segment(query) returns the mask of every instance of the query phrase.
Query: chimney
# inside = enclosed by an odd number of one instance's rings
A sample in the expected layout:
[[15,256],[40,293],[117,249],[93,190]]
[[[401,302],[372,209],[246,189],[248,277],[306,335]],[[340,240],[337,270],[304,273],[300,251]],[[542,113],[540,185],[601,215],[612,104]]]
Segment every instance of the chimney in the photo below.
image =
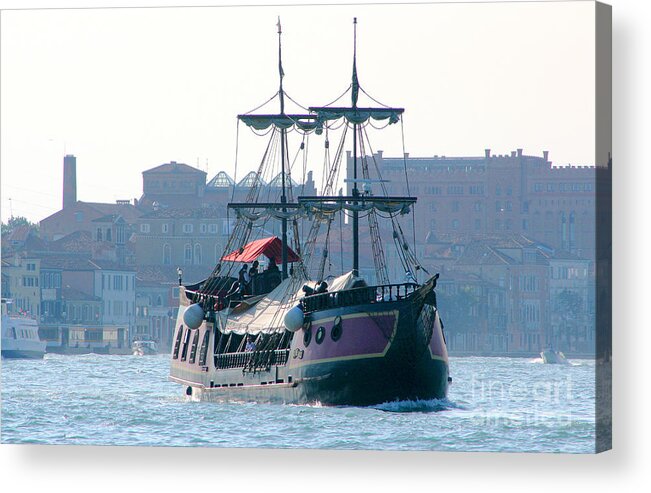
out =
[[485,157],[486,159],[490,158],[490,149],[485,149]]
[[548,163],[548,159],[549,151],[543,151],[543,157],[546,163],[547,161]]
[[523,149],[522,148],[518,148],[517,151],[517,155],[518,157],[522,157],[523,153]]
[[64,158],[63,181],[63,208],[76,204],[77,199],[76,172],[76,157],[73,155],[65,155]]

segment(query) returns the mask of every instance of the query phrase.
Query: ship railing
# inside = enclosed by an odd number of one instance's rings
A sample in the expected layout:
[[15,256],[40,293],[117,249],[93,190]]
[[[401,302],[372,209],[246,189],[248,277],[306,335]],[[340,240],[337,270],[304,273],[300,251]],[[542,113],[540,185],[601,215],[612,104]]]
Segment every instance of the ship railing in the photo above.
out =
[[283,349],[279,350],[268,350],[241,352],[214,354],[215,368],[222,369],[243,368],[249,366],[253,358],[257,361],[263,360],[266,361],[271,365],[284,365],[287,361],[289,353],[289,349]]
[[373,286],[368,286],[341,291],[329,292],[311,295],[302,299],[303,311],[306,313],[334,308],[337,308],[362,304],[369,304],[380,303],[403,300],[415,292],[419,286],[414,283],[403,283],[401,284],[392,284]]

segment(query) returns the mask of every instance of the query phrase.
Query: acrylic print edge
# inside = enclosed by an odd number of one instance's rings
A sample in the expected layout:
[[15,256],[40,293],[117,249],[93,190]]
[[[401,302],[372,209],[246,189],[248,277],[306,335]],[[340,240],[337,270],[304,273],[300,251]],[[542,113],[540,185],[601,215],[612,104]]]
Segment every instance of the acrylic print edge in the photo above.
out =
[[595,295],[596,325],[596,360],[595,371],[596,397],[595,406],[596,434],[595,453],[612,449],[612,6],[595,1],[595,138],[596,184],[595,264],[596,291]]

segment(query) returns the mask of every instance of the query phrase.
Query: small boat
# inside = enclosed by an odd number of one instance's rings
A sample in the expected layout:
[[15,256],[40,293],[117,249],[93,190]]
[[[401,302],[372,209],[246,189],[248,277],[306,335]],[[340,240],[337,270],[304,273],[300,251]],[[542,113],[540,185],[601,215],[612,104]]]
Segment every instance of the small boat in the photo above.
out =
[[566,358],[563,352],[554,349],[550,347],[540,353],[543,363],[548,364],[569,364],[569,362]]
[[138,356],[153,355],[158,354],[158,347],[156,342],[152,340],[137,340],[133,342],[132,349],[134,356]]
[[46,348],[46,342],[40,340],[38,332],[38,324],[33,318],[25,316],[19,316],[9,313],[8,306],[12,304],[11,300],[2,298],[2,305],[1,332],[1,341],[0,345],[2,358],[39,359],[43,358]]

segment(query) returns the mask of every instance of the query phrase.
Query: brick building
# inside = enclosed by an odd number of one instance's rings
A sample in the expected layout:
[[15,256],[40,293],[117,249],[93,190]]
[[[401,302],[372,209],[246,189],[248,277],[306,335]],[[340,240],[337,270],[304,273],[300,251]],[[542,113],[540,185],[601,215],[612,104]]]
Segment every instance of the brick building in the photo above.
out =
[[[443,234],[525,234],[556,248],[566,250],[584,257],[593,258],[595,249],[595,214],[596,168],[587,166],[553,167],[546,150],[542,157],[525,155],[522,148],[505,155],[494,155],[487,149],[482,157],[411,157],[407,154],[398,158],[385,157],[380,150],[368,159],[371,178],[377,178],[376,167],[369,162],[374,160],[383,178],[389,180],[385,185],[391,195],[411,195],[419,197],[416,212],[416,244],[424,244],[428,233]],[[349,152],[347,162],[347,177],[352,179],[352,159]],[[406,185],[405,172],[410,182],[409,192]],[[347,183],[349,194],[352,183]]]

